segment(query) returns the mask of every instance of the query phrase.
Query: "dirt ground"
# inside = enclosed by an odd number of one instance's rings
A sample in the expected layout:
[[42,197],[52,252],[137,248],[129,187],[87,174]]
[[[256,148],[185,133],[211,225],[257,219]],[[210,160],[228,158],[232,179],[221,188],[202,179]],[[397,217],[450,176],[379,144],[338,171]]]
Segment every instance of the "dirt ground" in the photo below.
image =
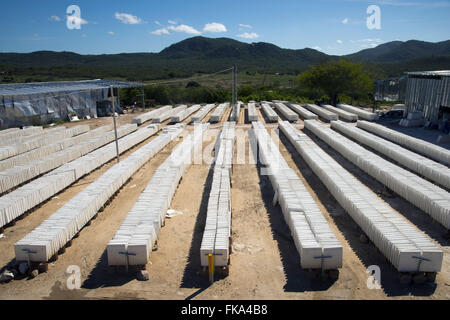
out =
[[[247,121],[247,110],[241,109],[240,118],[236,128],[237,137],[246,141],[246,163],[234,165],[232,179],[232,231],[233,247],[229,277],[219,278],[210,286],[206,275],[201,272],[199,254],[212,178],[212,167],[208,162],[191,166],[186,170],[171,204],[171,208],[183,213],[167,220],[161,231],[157,251],[152,252],[147,268],[150,278],[147,282],[136,281],[135,273],[113,273],[107,265],[106,246],[158,167],[168,156],[181,139],[171,143],[141,168],[89,226],[83,229],[70,247],[54,262],[50,264],[48,272],[29,280],[25,278],[0,285],[0,299],[225,299],[229,300],[254,299],[450,299],[450,260],[449,241],[444,238],[445,230],[426,214],[398,196],[379,196],[435,241],[444,251],[443,269],[437,276],[435,284],[413,285],[400,285],[396,271],[373,244],[364,244],[359,241],[361,230],[336,201],[302,159],[284,136],[280,136],[280,151],[288,163],[297,173],[313,196],[344,248],[343,264],[337,280],[315,278],[300,268],[299,257],[279,207],[271,205],[274,193],[268,178],[259,174],[259,166],[248,160],[249,150],[248,133],[251,126]],[[0,239],[0,268],[14,259],[13,245],[96,179],[116,162],[111,161],[83,178],[35,210],[31,214],[5,230],[4,237]],[[306,130],[307,134],[335,159],[374,192],[381,194],[382,185],[360,170]],[[203,154],[210,155],[215,138],[231,112],[230,108],[224,115],[222,123],[211,125],[209,134],[203,145]],[[368,289],[366,268],[371,265],[380,265],[382,289]],[[79,265],[81,272],[81,289],[69,291],[66,284],[70,275],[65,272],[70,265]],[[108,123],[109,118],[82,121],[94,127]],[[118,118],[118,124],[129,123],[137,113],[124,115]],[[122,155],[122,159],[155,137],[152,137]],[[301,119],[295,127],[303,129]],[[275,129],[278,124],[269,124],[268,128]],[[188,125],[186,130],[191,131],[194,126]],[[265,122],[260,112],[260,121]],[[208,115],[202,122],[210,120]]]

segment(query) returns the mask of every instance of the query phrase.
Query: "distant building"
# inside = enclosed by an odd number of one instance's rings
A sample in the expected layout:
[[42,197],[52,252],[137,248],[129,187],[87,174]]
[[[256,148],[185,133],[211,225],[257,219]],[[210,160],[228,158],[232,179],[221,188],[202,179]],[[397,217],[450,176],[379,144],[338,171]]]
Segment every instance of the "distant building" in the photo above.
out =
[[376,81],[374,84],[374,96],[376,101],[405,101],[405,108],[404,117],[407,117],[409,112],[418,111],[422,112],[425,121],[430,121],[436,125],[440,121],[450,121],[450,70],[443,70],[440,71],[407,72],[406,76]]
[[404,101],[405,99],[406,84],[407,80],[407,76],[403,76],[405,77],[387,79],[375,81],[374,86],[374,94],[376,101],[397,102]]
[[118,81],[98,80],[87,80],[85,81],[45,82],[39,83],[28,83],[6,84],[0,85],[0,129],[29,125],[47,124],[59,120],[67,121],[70,115],[76,115],[81,119],[87,116],[93,117],[97,117],[97,107],[103,101],[108,100],[108,90],[111,85],[115,88],[137,87],[143,85],[139,83],[134,83]]
[[444,70],[442,71],[407,72],[407,78],[405,100],[406,109],[405,116],[410,112],[417,111],[421,111],[425,120],[436,124],[440,121],[450,121],[450,70]]

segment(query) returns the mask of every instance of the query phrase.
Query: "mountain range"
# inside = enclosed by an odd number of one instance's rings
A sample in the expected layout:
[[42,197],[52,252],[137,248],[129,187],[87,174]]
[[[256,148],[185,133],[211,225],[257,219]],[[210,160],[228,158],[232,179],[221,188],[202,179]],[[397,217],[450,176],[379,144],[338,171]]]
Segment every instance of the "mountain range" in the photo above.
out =
[[310,48],[294,50],[284,49],[269,43],[245,43],[227,38],[209,38],[198,36],[174,44],[157,53],[133,53],[90,55],[82,55],[71,52],[40,51],[29,53],[0,53],[0,70],[16,76],[43,77],[62,79],[91,78],[118,78],[142,81],[156,79],[187,77],[197,73],[209,73],[224,69],[236,64],[240,72],[255,73],[275,73],[296,75],[312,65],[343,58],[363,63],[376,71],[378,77],[389,77],[402,75],[406,71],[413,71],[439,69],[450,69],[450,40],[435,43],[415,40],[389,42],[345,56],[332,56]]

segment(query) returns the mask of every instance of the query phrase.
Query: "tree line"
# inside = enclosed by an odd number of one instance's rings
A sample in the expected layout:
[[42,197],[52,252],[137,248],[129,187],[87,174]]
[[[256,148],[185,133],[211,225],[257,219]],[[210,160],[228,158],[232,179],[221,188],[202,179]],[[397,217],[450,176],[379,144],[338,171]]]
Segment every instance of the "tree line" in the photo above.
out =
[[[335,104],[339,102],[358,104],[372,104],[374,76],[364,65],[342,59],[342,60],[323,63],[309,68],[297,76],[296,86],[288,88],[275,85],[240,85],[238,89],[238,99],[244,102],[257,101],[285,100],[300,103],[326,103]],[[182,86],[161,85],[149,85],[144,87],[145,98],[150,100],[155,105],[161,105],[187,103],[219,103],[231,100],[231,89],[203,86],[193,80]],[[122,105],[133,105],[136,101],[139,105],[142,100],[142,88],[127,88],[120,91]]]

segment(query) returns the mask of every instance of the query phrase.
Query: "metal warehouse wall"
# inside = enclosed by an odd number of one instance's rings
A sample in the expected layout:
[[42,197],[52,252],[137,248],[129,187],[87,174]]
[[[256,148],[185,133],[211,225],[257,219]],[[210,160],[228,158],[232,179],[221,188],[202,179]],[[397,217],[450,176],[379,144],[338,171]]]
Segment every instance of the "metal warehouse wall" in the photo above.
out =
[[450,107],[450,77],[446,76],[436,77],[431,78],[423,77],[408,77],[406,90],[405,103],[407,112],[418,111],[422,111],[425,119],[435,122],[438,120],[440,106],[445,106]]

